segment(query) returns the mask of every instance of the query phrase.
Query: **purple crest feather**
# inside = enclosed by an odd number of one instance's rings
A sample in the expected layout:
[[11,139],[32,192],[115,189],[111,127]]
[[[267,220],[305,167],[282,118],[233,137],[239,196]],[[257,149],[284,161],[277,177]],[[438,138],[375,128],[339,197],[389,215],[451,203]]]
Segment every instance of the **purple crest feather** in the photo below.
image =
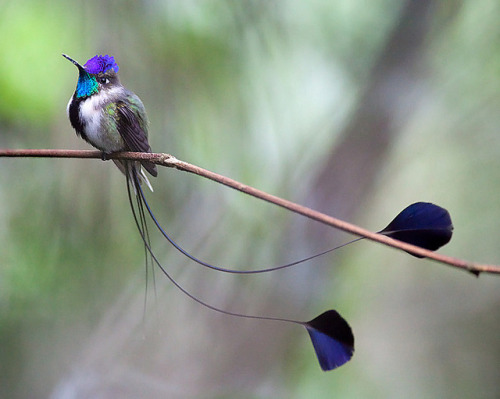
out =
[[104,73],[111,69],[118,73],[119,68],[115,61],[113,56],[105,55],[97,55],[85,62],[84,68],[87,72],[91,74],[95,74]]

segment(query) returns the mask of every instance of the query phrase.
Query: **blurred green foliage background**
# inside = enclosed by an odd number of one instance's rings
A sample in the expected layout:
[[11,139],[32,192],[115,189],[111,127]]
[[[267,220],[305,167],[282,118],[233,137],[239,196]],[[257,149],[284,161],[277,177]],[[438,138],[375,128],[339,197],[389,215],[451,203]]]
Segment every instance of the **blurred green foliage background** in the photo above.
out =
[[[2,0],[0,12],[0,148],[89,148],[73,132],[64,110],[76,84],[77,70],[60,55],[66,53],[82,63],[97,53],[116,56],[122,83],[141,97],[151,118],[150,141],[153,151],[167,153],[267,191],[375,230],[382,228],[404,207],[416,201],[432,201],[450,210],[455,227],[454,239],[441,252],[487,263],[500,263],[500,156],[500,3],[494,0],[256,1],[10,1]],[[321,373],[305,331],[288,325],[230,318],[207,311],[177,292],[160,273],[146,285],[141,242],[128,207],[124,178],[111,162],[69,159],[0,159],[0,397],[5,398],[401,398],[496,398],[500,396],[500,294],[498,277],[482,275],[478,280],[467,274],[364,241],[312,262],[270,275],[238,277],[207,271],[188,261],[155,234],[152,244],[166,267],[186,288],[210,303],[232,311],[308,320],[329,308],[337,309],[352,325],[356,339],[356,354],[350,363],[333,372]],[[160,220],[178,242],[199,257],[220,265],[243,268],[271,266],[289,262],[346,241],[348,236],[212,183],[174,170],[161,169],[149,199]]]

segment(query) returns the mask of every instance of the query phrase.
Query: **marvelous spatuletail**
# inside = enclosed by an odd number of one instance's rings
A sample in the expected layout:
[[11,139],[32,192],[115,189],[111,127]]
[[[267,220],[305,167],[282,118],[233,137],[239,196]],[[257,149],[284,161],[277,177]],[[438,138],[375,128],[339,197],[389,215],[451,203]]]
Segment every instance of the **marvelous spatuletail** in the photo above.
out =
[[[143,152],[152,152],[148,140],[148,120],[144,105],[137,95],[122,86],[117,74],[119,68],[113,57],[106,55],[97,55],[86,62],[83,66],[68,56],[62,55],[78,68],[79,74],[76,89],[68,104],[67,110],[70,121],[77,134],[90,144],[103,152],[103,158],[108,154],[124,151]],[[316,353],[321,353],[320,364],[324,370],[332,369],[343,364],[351,358],[354,349],[352,333],[347,323],[337,312],[332,310],[322,314],[310,322],[304,322],[279,318],[246,315],[228,312],[210,305],[195,297],[179,285],[170,275],[159,261],[151,249],[144,208],[146,207],[155,224],[160,228],[147,202],[141,187],[144,181],[152,191],[151,185],[143,169],[153,176],[157,176],[156,165],[147,161],[113,160],[119,168],[126,176],[129,198],[136,223],[144,243],[147,253],[176,287],[198,303],[212,310],[233,316],[298,324],[307,328],[313,342]],[[131,186],[136,196],[136,209],[131,194]],[[341,325],[340,331],[335,329]],[[193,257],[182,250],[187,256]]]
[[[148,120],[144,106],[139,97],[122,86],[117,75],[118,67],[113,57],[97,55],[86,62],[84,66],[63,54],[70,61],[78,68],[79,76],[76,90],[69,102],[67,109],[71,124],[79,136],[103,152],[103,158],[108,154],[124,151],[143,152],[152,152],[148,140]],[[243,274],[252,274],[269,272],[291,267],[323,255],[362,239],[358,238],[349,242],[294,262],[279,266],[255,270],[238,270],[212,265],[195,257],[178,245],[164,230],[151,209],[140,184],[145,183],[152,190],[144,169],[152,176],[157,177],[156,165],[147,161],[113,160],[126,177],[128,196],[134,218],[145,247],[146,261],[152,260],[172,283],[182,292],[193,300],[207,308],[230,316],[290,323],[303,326],[308,332],[321,367],[325,371],[337,368],[350,360],[354,352],[354,337],[348,324],[336,310],[328,310],[308,322],[272,317],[251,315],[229,312],[211,305],[194,296],[177,283],[155,256],[150,243],[146,214],[148,214],[156,227],[167,240],[181,253],[201,265],[220,272]],[[434,204],[419,202],[411,205],[404,210],[384,229],[379,233],[434,251],[451,240],[452,226],[448,211]]]

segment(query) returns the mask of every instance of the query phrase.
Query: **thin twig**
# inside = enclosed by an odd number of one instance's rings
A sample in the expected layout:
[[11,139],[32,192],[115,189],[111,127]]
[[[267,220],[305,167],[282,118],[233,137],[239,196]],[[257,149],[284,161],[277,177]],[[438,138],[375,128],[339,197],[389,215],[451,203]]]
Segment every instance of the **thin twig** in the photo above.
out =
[[[229,178],[177,159],[170,155],[163,153],[145,153],[124,152],[107,155],[107,159],[147,160],[161,166],[173,168],[201,176],[262,200],[266,201],[327,225],[341,230],[388,246],[419,255],[443,264],[462,269],[477,275],[483,273],[500,274],[500,265],[483,264],[464,260],[444,255],[373,232],[306,207],[267,193]],[[98,151],[76,150],[35,149],[31,150],[25,149],[14,150],[8,149],[0,149],[0,157],[46,157],[69,158],[102,158],[102,153]]]

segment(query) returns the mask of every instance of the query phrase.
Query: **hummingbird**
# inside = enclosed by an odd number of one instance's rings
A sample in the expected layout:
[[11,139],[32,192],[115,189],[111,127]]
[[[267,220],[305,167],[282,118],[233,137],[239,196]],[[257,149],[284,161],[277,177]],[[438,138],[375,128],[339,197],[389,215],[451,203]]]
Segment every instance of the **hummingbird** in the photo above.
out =
[[[119,68],[113,57],[108,55],[97,55],[89,59],[83,66],[65,54],[61,54],[78,68],[79,74],[76,89],[67,106],[67,113],[72,126],[78,135],[90,144],[103,152],[103,158],[108,154],[121,151],[144,152],[151,153],[151,148],[148,142],[148,119],[144,105],[137,95],[123,86],[120,81],[117,73]],[[144,169],[153,177],[157,176],[156,164],[146,161],[113,160],[120,170],[134,181],[133,175],[137,175],[138,182],[145,182],[152,191],[152,187],[145,173]]]
[[[124,87],[120,82],[117,73],[119,68],[113,57],[108,55],[97,55],[89,59],[83,66],[65,54],[61,54],[78,68],[79,74],[76,89],[67,106],[67,113],[71,124],[77,134],[90,144],[103,152],[103,158],[108,154],[124,151],[145,152],[150,153],[151,149],[148,140],[148,120],[144,105],[137,95]],[[158,221],[148,203],[141,186],[143,182],[153,191],[144,169],[153,177],[157,176],[156,166],[152,162],[144,161],[113,160],[126,177],[128,196],[135,222],[142,239],[145,249],[147,267],[149,257],[177,289],[201,305],[211,310],[231,316],[290,323],[305,327],[308,332],[321,367],[325,371],[337,368],[350,360],[354,351],[354,339],[350,326],[336,311],[330,310],[308,322],[265,316],[255,316],[230,312],[213,306],[194,296],[177,283],[158,259],[151,247],[146,215],[149,216],[158,230],[170,244],[187,257],[203,266],[222,272],[244,274],[262,273],[289,267],[332,251],[333,249],[324,252],[290,264],[272,268],[248,271],[229,269],[212,265],[195,257],[181,247],[167,234]],[[135,202],[131,192],[131,187],[135,195]]]

